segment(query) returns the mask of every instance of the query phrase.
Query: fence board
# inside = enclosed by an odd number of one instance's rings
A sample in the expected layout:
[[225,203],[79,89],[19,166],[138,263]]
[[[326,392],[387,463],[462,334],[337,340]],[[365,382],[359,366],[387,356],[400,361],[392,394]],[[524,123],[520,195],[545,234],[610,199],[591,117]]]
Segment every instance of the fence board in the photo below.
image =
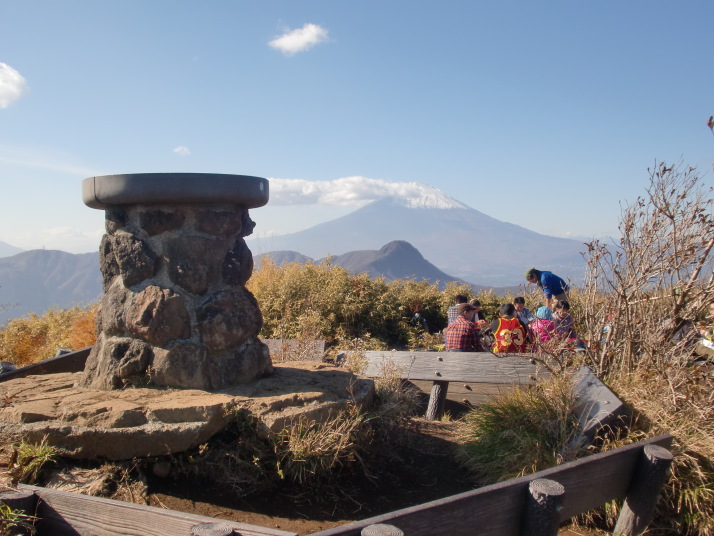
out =
[[364,353],[368,363],[364,375],[376,377],[396,371],[402,378],[411,380],[454,381],[465,383],[516,384],[534,384],[538,366],[531,362],[531,354],[504,354],[497,356],[488,352],[423,352],[387,351],[368,351]]
[[[30,486],[22,486],[23,489],[30,489],[36,493],[40,499],[37,515],[40,519],[37,526],[39,534],[51,534],[55,536],[75,536],[79,535],[108,536],[189,536],[191,527],[200,523],[215,522],[214,518],[102,498]],[[295,533],[224,520],[217,520],[234,528],[234,530],[245,536],[297,536]]]
[[648,444],[655,444],[669,448],[673,438],[667,434],[598,454],[523,477],[484,487],[471,491],[315,533],[310,536],[358,536],[363,527],[379,523],[395,525],[408,536],[470,536],[476,533],[482,536],[499,536],[518,535],[530,481],[540,478],[554,480],[565,487],[563,506],[559,513],[561,521],[593,509],[612,499],[625,496],[644,446]]
[[23,367],[0,375],[0,382],[16,378],[23,378],[32,375],[71,372],[78,372],[83,370],[87,358],[90,353],[92,346],[72,352]]

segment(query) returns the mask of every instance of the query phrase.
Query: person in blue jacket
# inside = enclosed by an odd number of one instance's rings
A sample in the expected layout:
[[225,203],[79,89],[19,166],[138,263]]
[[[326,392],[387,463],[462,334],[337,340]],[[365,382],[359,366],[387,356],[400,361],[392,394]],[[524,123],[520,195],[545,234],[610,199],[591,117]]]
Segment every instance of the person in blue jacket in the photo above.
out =
[[551,303],[555,304],[560,300],[568,301],[569,286],[562,278],[548,271],[542,271],[535,268],[530,268],[525,275],[526,279],[531,283],[538,284],[542,289],[546,299],[546,305],[553,310]]

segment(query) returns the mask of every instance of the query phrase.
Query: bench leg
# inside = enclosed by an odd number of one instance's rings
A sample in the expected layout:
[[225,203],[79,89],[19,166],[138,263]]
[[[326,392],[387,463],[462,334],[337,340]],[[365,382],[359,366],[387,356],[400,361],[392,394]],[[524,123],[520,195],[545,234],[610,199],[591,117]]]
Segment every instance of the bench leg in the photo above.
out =
[[434,381],[432,387],[427,409],[425,418],[428,420],[438,420],[443,416],[445,400],[447,395],[449,381]]

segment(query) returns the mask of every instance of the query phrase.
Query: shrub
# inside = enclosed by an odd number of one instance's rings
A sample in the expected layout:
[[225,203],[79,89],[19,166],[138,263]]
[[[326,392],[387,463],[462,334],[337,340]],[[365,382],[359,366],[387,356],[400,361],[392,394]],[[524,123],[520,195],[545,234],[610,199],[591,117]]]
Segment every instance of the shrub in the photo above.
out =
[[98,305],[90,307],[76,307],[69,309],[49,309],[42,316],[31,313],[27,316],[10,320],[0,331],[0,359],[11,362],[17,366],[23,366],[53,357],[59,348],[77,350],[94,344],[96,338],[94,320]]
[[650,182],[645,195],[623,209],[620,224],[621,237],[618,243],[610,244],[594,241],[589,244],[586,256],[588,267],[583,293],[581,315],[592,350],[590,363],[600,377],[615,389],[619,396],[633,407],[638,418],[632,423],[630,434],[648,437],[667,432],[674,436],[672,477],[666,485],[654,525],[674,528],[679,534],[714,534],[714,405],[711,380],[705,369],[693,363],[693,350],[696,346],[698,321],[714,298],[713,258],[714,230],[712,189],[703,187],[700,177],[694,168],[658,163],[650,172]]

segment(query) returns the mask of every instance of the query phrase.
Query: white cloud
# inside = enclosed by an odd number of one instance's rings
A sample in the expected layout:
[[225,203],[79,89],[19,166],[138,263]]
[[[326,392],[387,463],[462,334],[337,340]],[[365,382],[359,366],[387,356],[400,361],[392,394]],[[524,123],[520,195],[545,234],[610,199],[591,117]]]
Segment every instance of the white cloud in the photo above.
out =
[[104,228],[84,229],[69,227],[56,227],[54,228],[44,228],[21,232],[15,232],[10,236],[0,237],[1,240],[26,250],[37,249],[61,250],[72,253],[83,253],[97,251],[104,232]]
[[269,42],[269,46],[278,50],[289,56],[309,49],[318,44],[328,40],[328,31],[316,24],[307,23],[301,28],[289,31]]
[[[63,174],[87,177],[101,175],[105,173],[96,169],[69,162],[71,156],[55,155],[46,154],[40,151],[34,153],[20,149],[12,151],[8,148],[0,146],[0,164],[29,168],[43,169]],[[15,154],[23,153],[20,158],[5,156],[6,151]]]
[[178,154],[182,156],[186,156],[191,154],[189,149],[188,148],[188,147],[181,145],[183,146],[177,146],[177,147],[173,149],[173,152]]
[[362,206],[372,201],[389,197],[397,198],[409,206],[440,208],[464,208],[465,206],[438,189],[418,182],[391,182],[380,179],[374,179],[358,176],[352,176],[329,181],[311,181],[300,179],[270,179],[270,205],[307,205],[314,204],[340,206]]
[[0,62],[0,108],[6,108],[21,97],[28,89],[25,78],[14,69],[8,65]]

